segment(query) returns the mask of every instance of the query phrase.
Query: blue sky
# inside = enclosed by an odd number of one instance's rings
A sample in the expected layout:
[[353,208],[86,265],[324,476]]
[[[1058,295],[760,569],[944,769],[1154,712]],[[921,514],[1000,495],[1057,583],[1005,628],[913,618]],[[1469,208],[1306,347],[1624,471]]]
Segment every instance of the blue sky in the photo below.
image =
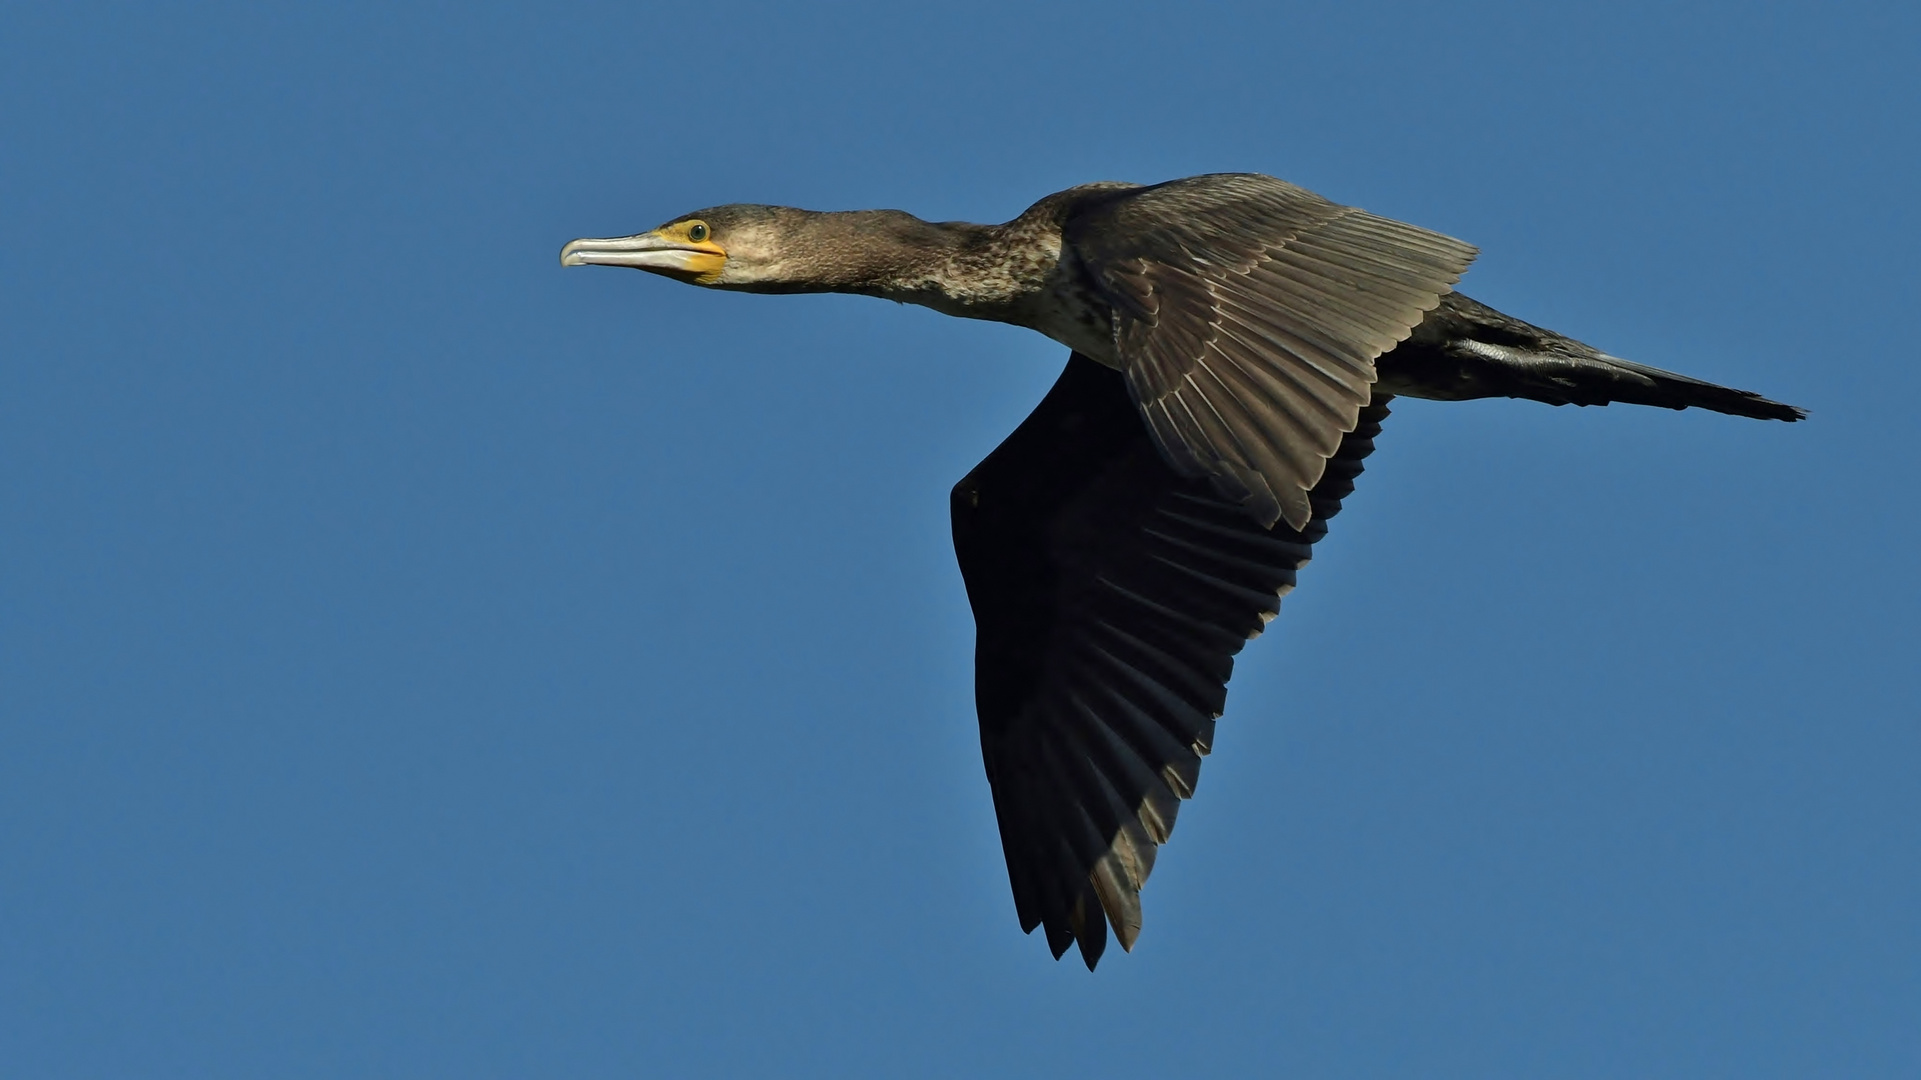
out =
[[[1916,9],[1890,4],[1324,4],[642,5],[23,6],[0,12],[0,1062],[30,1077],[1007,1076],[1889,1076],[1921,1072],[1921,694],[1917,694],[1916,161]],[[947,490],[1039,400],[1065,356],[1038,335],[858,298],[712,295],[635,273],[557,268],[564,240],[635,232],[692,208],[736,200],[998,222],[1063,186],[1257,170],[1481,245],[1464,292],[1618,354],[1808,406],[1800,426],[1651,410],[1402,402],[1348,507],[1269,632],[1243,654],[1202,784],[1148,888],[1141,944],[1091,974],[1017,931],[970,704],[972,626],[948,539]]]

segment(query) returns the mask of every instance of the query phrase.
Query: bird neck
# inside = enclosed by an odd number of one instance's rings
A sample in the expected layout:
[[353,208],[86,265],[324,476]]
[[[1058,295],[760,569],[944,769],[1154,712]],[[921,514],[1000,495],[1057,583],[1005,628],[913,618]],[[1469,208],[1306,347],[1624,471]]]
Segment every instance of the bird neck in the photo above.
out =
[[995,226],[958,222],[931,223],[899,211],[853,211],[845,212],[806,212],[804,218],[783,223],[777,272],[746,287],[758,292],[836,292],[879,297],[926,307],[954,316],[1021,322],[1020,309],[1044,291],[1060,257],[1059,230],[1017,228],[1021,221]]

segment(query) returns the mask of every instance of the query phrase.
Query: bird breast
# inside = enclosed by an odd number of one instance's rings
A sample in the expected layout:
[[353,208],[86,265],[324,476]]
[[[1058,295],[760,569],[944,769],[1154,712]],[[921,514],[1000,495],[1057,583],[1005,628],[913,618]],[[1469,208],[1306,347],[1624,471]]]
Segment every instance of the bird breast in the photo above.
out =
[[1085,356],[1111,368],[1119,369],[1121,365],[1116,346],[1112,309],[1079,273],[1058,275],[1037,298],[1031,328]]
[[930,308],[951,316],[1001,322],[1032,329],[1106,366],[1119,368],[1112,311],[1071,249],[1063,246],[1057,223],[1019,220],[1004,226],[983,227],[965,243],[896,277],[876,294]]

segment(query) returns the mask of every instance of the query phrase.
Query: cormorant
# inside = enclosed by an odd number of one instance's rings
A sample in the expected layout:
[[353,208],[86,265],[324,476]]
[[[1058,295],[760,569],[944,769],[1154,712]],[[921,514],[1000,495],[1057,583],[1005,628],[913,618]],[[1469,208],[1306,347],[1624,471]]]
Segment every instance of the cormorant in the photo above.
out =
[[1019,921],[1025,932],[1040,926],[1056,959],[1074,942],[1091,970],[1102,954],[1109,929],[1130,949],[1141,927],[1140,891],[1210,748],[1235,654],[1270,621],[1361,471],[1394,394],[1449,401],[1506,395],[1559,405],[1622,402],[1793,421],[1806,415],[1797,407],[1613,357],[1451,291],[1477,252],[1469,243],[1357,210],[1262,174],[1210,174],[1148,186],[1094,182],[1047,196],[1007,224],[930,223],[895,210],[826,213],[742,203],[697,211],[630,238],[574,240],[562,249],[561,264],[635,267],[706,287],[768,293],[837,292],[875,296],[1034,329],[1073,350],[1063,374],[1031,415],[951,491],[954,543],[977,624],[976,693],[982,747]]

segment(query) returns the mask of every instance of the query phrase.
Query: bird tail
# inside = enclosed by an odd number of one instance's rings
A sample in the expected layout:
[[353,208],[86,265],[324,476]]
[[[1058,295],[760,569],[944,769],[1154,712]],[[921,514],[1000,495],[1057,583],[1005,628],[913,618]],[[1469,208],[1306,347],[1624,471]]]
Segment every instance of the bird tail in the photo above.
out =
[[1503,396],[1530,399],[1550,404],[1603,405],[1616,402],[1680,409],[1695,407],[1732,415],[1793,422],[1806,417],[1804,409],[1774,401],[1752,392],[1727,387],[1611,356],[1580,342],[1513,318],[1458,293],[1450,293],[1402,345],[1378,360],[1382,391],[1448,400]]

